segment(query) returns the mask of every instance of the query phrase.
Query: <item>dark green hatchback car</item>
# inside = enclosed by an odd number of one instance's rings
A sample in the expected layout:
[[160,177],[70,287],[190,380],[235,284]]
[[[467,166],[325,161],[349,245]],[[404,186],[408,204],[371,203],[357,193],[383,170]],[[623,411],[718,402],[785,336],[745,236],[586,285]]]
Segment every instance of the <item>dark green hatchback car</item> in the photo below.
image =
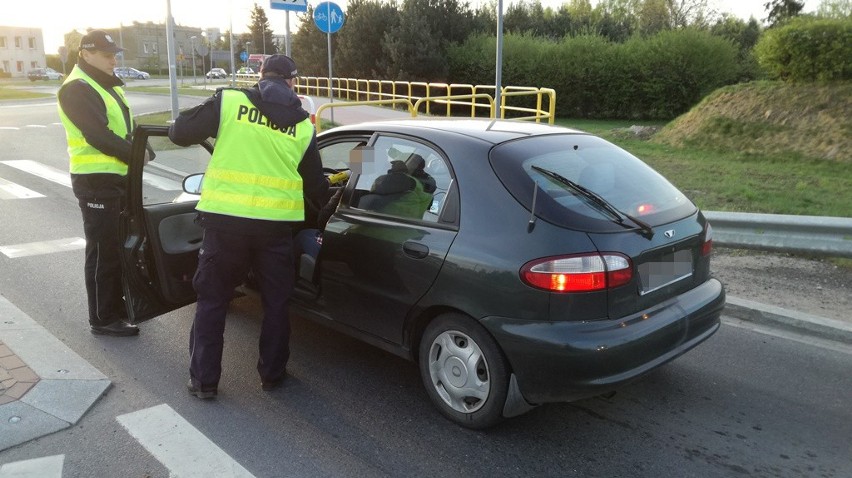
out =
[[[418,363],[426,390],[441,414],[466,427],[481,429],[545,403],[569,401],[609,392],[683,354],[717,331],[725,299],[722,284],[710,276],[712,229],[696,206],[669,182],[636,157],[598,137],[570,129],[523,122],[431,119],[368,123],[336,128],[319,135],[322,158],[329,172],[352,171],[337,207],[326,226],[319,255],[301,257],[300,276],[293,305],[297,316],[311,318]],[[144,182],[142,162],[131,164],[125,258],[133,320],[141,321],[195,300],[191,282],[202,232],[192,223],[194,202],[160,201],[150,176]],[[159,152],[156,163],[185,171],[208,151],[175,148]],[[165,128],[141,128],[135,148],[140,156],[147,136],[164,142]]]

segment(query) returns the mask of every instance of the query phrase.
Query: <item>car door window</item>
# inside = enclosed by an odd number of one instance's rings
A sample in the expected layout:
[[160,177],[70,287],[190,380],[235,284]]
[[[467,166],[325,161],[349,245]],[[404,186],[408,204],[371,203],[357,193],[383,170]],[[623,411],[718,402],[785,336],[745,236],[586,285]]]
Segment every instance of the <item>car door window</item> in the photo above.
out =
[[323,144],[320,151],[323,167],[339,171],[351,169],[351,163],[358,160],[353,159],[357,154],[358,148],[366,145],[367,138],[348,138],[346,139],[327,144]]
[[191,174],[205,171],[211,156],[209,152],[201,146],[180,147],[174,144],[166,137],[151,137],[148,144],[154,153],[154,160],[144,165],[142,181],[142,197],[143,205],[147,205],[198,200],[198,195],[188,195],[182,191],[182,182],[184,177]]
[[403,218],[437,222],[445,199],[452,183],[450,170],[443,156],[432,147],[410,139],[391,136],[379,136],[371,147],[361,150],[361,165],[353,165],[353,173],[359,173],[351,203],[356,208]]

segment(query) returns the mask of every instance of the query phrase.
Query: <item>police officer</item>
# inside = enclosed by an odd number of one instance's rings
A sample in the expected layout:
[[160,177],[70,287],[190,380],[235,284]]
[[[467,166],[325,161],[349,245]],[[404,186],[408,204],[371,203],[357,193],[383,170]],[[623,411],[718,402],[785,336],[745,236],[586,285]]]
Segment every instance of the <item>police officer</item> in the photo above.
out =
[[263,390],[275,390],[284,381],[289,353],[290,325],[287,307],[294,283],[293,243],[291,227],[304,219],[304,201],[306,197],[319,206],[327,201],[329,192],[316,143],[314,128],[292,87],[297,71],[294,61],[285,55],[273,55],[263,62],[260,82],[250,89],[220,89],[204,103],[181,114],[170,128],[169,137],[178,145],[197,144],[211,136],[217,138],[215,149],[207,169],[197,209],[204,232],[198,267],[193,282],[197,295],[197,310],[190,334],[190,369],[189,392],[199,398],[216,397],[220,378],[226,312],[234,290],[245,278],[250,267],[257,278],[264,312],[260,335],[258,369]]
[[82,37],[79,49],[79,60],[62,85],[57,95],[60,117],[66,131],[68,147],[72,188],[81,209],[86,240],[84,273],[88,299],[89,321],[92,333],[102,335],[129,336],[138,334],[139,329],[128,323],[122,292],[119,229],[119,218],[126,187],[127,166],[131,157],[132,113],[122,90],[123,82],[112,73],[116,63],[115,54],[122,51],[105,31],[93,30]]

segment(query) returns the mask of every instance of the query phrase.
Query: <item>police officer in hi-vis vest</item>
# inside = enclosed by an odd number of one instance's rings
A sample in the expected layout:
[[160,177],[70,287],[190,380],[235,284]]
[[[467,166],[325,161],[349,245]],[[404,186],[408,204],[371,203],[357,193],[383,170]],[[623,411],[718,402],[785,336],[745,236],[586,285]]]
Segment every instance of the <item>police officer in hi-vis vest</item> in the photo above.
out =
[[248,89],[220,89],[204,103],[181,114],[170,128],[169,137],[175,144],[186,146],[199,143],[210,137],[216,138],[215,149],[206,172],[197,208],[204,235],[193,285],[197,293],[197,310],[190,334],[190,369],[189,392],[199,398],[215,398],[220,377],[226,313],[235,288],[243,282],[250,268],[257,279],[264,311],[260,335],[257,367],[263,390],[275,390],[284,381],[289,353],[290,326],[288,304],[295,280],[291,224],[304,220],[304,201],[312,201],[317,209],[328,200],[329,188],[323,173],[313,125],[291,86],[297,73],[295,61],[284,55],[273,55],[262,62],[260,82]]
[[92,333],[102,335],[129,336],[138,334],[139,329],[128,323],[122,292],[119,229],[119,216],[125,195],[127,167],[131,157],[132,114],[122,88],[124,84],[113,72],[116,62],[115,54],[122,51],[105,31],[93,30],[82,37],[79,49],[79,60],[60,88],[58,95],[59,114],[66,131],[68,147],[72,188],[82,211],[85,239],[85,281],[88,297],[89,321]]

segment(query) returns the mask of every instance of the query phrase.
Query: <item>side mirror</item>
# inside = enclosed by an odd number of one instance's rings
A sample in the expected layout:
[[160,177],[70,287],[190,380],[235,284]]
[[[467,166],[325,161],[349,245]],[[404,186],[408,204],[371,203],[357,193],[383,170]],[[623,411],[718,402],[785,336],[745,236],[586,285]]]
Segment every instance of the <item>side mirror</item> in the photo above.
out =
[[196,195],[200,195],[203,183],[204,173],[197,173],[185,177],[182,184],[183,190],[187,193]]

